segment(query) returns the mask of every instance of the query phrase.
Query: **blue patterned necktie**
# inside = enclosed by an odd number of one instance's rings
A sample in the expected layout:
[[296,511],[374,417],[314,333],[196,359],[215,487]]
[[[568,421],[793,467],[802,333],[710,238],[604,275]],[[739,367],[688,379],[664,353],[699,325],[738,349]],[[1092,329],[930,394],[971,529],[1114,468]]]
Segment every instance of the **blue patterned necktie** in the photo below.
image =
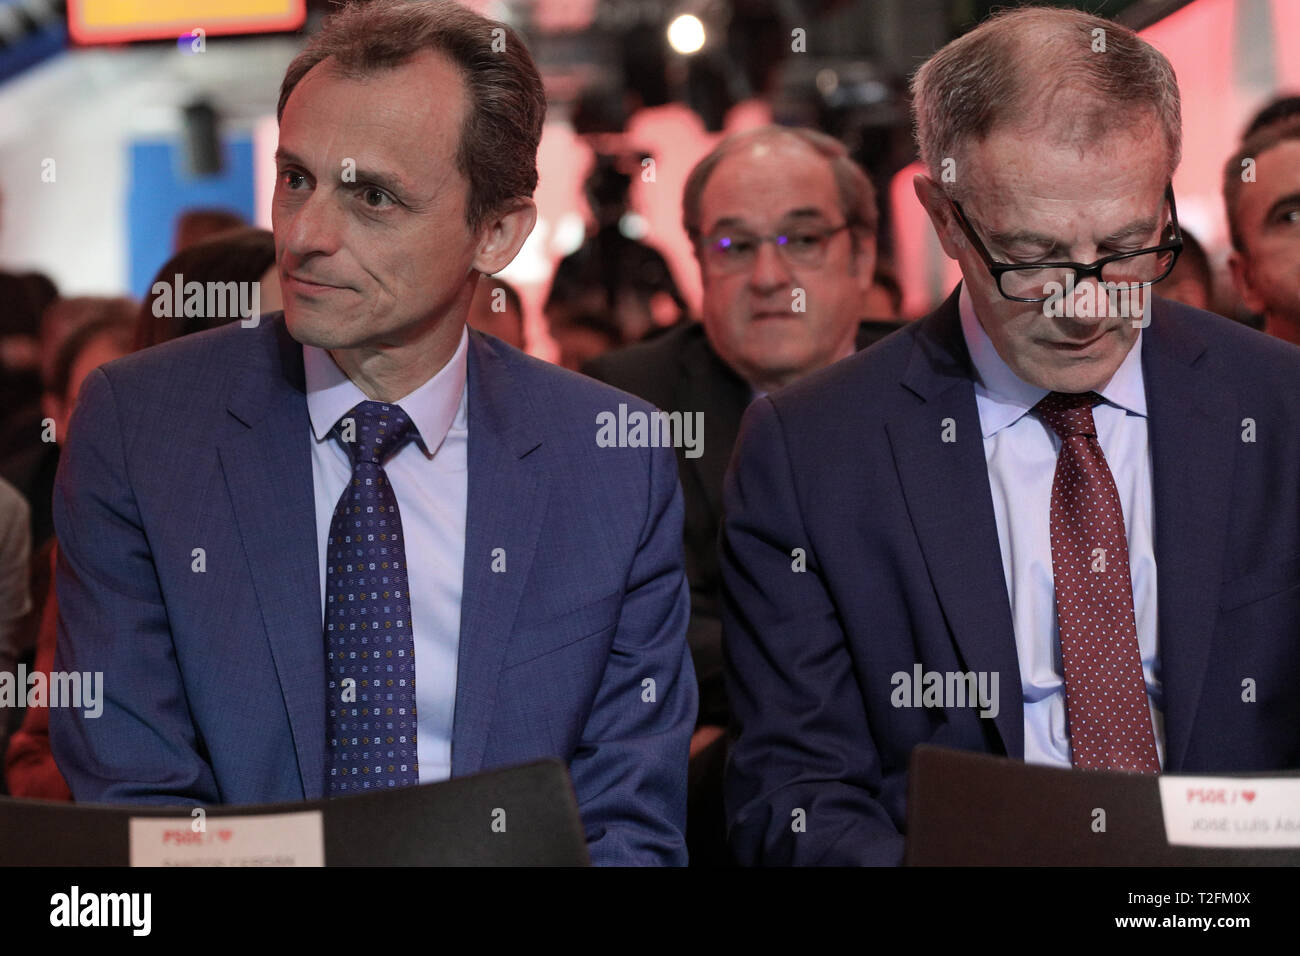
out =
[[407,572],[398,503],[381,463],[419,433],[400,406],[364,400],[337,422],[331,432],[353,460],[352,475],[335,508],[329,531],[326,566],[325,642],[327,651],[326,794],[334,796],[418,783],[417,719],[415,689],[415,661]]

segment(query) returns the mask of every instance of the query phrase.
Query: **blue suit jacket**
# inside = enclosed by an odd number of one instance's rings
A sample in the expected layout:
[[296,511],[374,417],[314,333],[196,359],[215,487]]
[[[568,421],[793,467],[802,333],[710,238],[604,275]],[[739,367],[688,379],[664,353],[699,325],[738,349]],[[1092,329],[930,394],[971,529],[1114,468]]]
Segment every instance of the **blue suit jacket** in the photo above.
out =
[[[892,864],[902,859],[908,755],[920,742],[1023,759],[1023,712],[1017,653],[969,360],[954,294],[938,311],[870,348],[751,406],[727,480],[722,555],[728,688],[738,731],[725,787],[729,837],[740,861],[750,864]],[[1300,768],[1300,349],[1216,316],[1156,298],[1142,351],[1153,473],[1159,660],[1163,682],[1167,772],[1261,771]],[[924,670],[999,673],[997,718],[980,719],[977,708],[898,708],[891,705],[892,674]],[[806,549],[806,572],[792,571],[795,548]],[[947,418],[955,421],[956,441],[941,440]],[[792,827],[801,808],[806,829]]]
[[[55,484],[54,513],[60,545],[57,580],[60,621],[55,669],[104,672],[105,710],[96,720],[68,708],[51,713],[52,749],[77,801],[171,804],[289,801],[322,797],[325,749],[325,676],[309,425],[301,348],[276,312],[247,330],[236,324],[176,340],[105,365],[86,379]],[[598,411],[650,407],[614,389],[539,361],[471,330],[468,363],[468,499],[461,628],[452,747],[453,776],[554,755],[568,763],[594,863],[683,863],[688,742],[696,715],[696,686],[685,639],[689,608],[681,544],[682,504],[672,449],[599,448],[596,441]],[[492,569],[495,549],[505,552],[505,574]],[[207,569],[195,571],[199,547]]]

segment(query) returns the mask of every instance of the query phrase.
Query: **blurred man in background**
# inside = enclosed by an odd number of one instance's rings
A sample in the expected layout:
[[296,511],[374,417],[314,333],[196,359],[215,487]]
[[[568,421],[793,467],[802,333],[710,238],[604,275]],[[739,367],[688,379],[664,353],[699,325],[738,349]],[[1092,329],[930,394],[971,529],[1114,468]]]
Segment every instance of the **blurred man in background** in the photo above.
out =
[[[176,253],[158,270],[140,307],[134,348],[138,350],[196,332],[218,327],[232,321],[249,319],[239,313],[239,306],[256,303],[260,315],[281,310],[282,297],[275,257],[274,236],[269,230],[249,227],[231,229],[188,246]],[[187,304],[183,292],[195,284],[205,292]],[[254,285],[257,292],[256,298],[250,294]]]
[[[0,478],[0,680],[13,681],[16,688],[16,665],[25,650],[20,630],[31,609],[29,570],[31,551],[29,507],[19,490]],[[16,727],[19,709],[16,700],[0,702],[0,767],[2,767],[9,736]],[[0,794],[9,792],[4,784],[4,775],[0,772]],[[16,695],[25,698],[26,688],[25,684]]]
[[66,441],[66,426],[82,380],[96,365],[129,352],[137,305],[133,300],[123,297],[81,296],[54,300],[45,310],[40,322],[41,384],[36,410],[15,423],[15,447],[0,460],[0,474],[16,486],[29,503],[31,511],[32,552],[35,556],[53,536],[52,495],[60,453],[60,443]]
[[779,389],[881,338],[899,326],[893,321],[862,322],[863,305],[874,274],[877,209],[871,182],[839,141],[817,131],[771,126],[729,136],[699,162],[688,178],[683,197],[683,225],[693,242],[703,284],[703,322],[685,324],[648,342],[605,355],[584,368],[589,374],[638,395],[666,411],[704,412],[704,449],[697,455],[678,448],[678,466],[686,502],[685,543],[692,598],[690,641],[701,691],[700,722],[693,739],[691,820],[688,830],[692,861],[709,865],[726,859],[722,833],[721,776],[729,711],[723,684],[717,536],[721,515],[722,481],[744,410],[756,395]]
[[[51,515],[51,498],[60,447],[69,441],[69,424],[84,379],[98,366],[129,353],[134,332],[134,304],[130,299],[85,297],[57,301],[46,313],[52,316],[52,325],[61,325],[66,333],[47,368],[41,403],[53,441],[37,443],[41,454],[28,477],[32,483],[25,489],[32,511],[39,514],[30,562],[31,613],[25,616],[13,636],[13,646],[28,663],[28,674],[42,673],[47,681],[55,649],[57,606],[53,577],[57,551]],[[7,751],[0,747],[0,763],[4,763],[9,793],[21,797],[66,800],[71,796],[55,764],[48,743],[48,707],[25,708],[19,729],[14,732]]]
[[1236,288],[1248,308],[1264,317],[1263,331],[1295,344],[1300,344],[1300,117],[1292,116],[1260,126],[1224,165],[1223,192],[1233,249],[1228,261]]
[[1300,117],[1300,95],[1286,94],[1276,97],[1259,109],[1248,124],[1242,135],[1242,141],[1250,138],[1261,129],[1272,124]]
[[635,342],[656,329],[676,324],[687,309],[666,259],[652,244],[628,235],[627,218],[630,212],[631,169],[639,170],[640,155],[615,156],[598,153],[583,187],[595,227],[578,249],[563,258],[557,265],[544,308],[553,339],[560,342],[567,327],[583,320],[588,328],[594,327],[590,319],[597,316],[614,330],[610,337],[617,342]]
[[58,294],[51,281],[40,273],[14,274],[0,271],[0,462],[29,448],[35,434],[39,431],[40,412],[39,405],[42,359],[49,354],[42,341],[42,315]]

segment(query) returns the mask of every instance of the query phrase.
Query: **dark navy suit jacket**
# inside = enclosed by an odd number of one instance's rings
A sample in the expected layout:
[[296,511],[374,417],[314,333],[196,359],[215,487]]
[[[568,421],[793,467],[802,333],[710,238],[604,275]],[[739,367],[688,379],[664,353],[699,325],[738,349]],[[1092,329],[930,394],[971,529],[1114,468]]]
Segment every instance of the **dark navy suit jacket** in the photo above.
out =
[[[727,479],[721,560],[724,582],[724,650],[737,739],[729,765],[726,792],[729,838],[739,860],[751,864],[894,864],[902,859],[908,755],[921,742],[1023,759],[1023,713],[1017,653],[969,360],[954,293],[939,310],[868,349],[750,406]],[[1156,298],[1142,347],[1153,476],[1159,660],[1164,692],[1166,771],[1196,773],[1300,768],[1300,349],[1211,314]],[[906,708],[891,706],[892,675],[919,664],[927,671],[999,673],[999,712],[995,718],[979,718],[979,708]],[[941,440],[947,419],[955,421],[955,442]],[[797,547],[806,554],[806,572],[795,571]]]
[[[59,624],[56,670],[103,671],[106,705],[97,719],[68,708],[52,712],[52,751],[77,801],[171,804],[271,802],[320,798],[325,784],[325,672],[310,436],[301,348],[276,312],[251,329],[233,325],[179,339],[105,365],[86,379],[72,423],[55,490]],[[651,407],[619,391],[544,363],[471,330],[468,363],[468,492],[461,630],[452,747],[453,776],[554,755],[568,763],[594,863],[683,863],[687,749],[696,714],[696,686],[685,637],[690,604],[681,544],[682,502],[672,449],[597,447],[598,412]],[[492,570],[498,553],[504,553],[505,573]],[[205,570],[196,572],[196,548],[202,548]]]

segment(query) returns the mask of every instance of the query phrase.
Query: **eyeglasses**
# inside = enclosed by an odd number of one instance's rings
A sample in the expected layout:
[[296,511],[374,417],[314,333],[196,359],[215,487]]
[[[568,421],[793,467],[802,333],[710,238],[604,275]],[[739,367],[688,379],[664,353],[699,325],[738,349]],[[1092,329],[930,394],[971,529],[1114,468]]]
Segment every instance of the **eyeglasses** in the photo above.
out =
[[736,229],[715,232],[699,241],[704,264],[715,274],[732,274],[749,271],[757,260],[759,250],[764,242],[773,242],[778,252],[790,266],[802,268],[819,268],[824,262],[831,237],[851,226],[847,221],[839,226],[822,228],[807,226],[792,227],[775,234],[762,236]]
[[976,233],[958,202],[949,198],[960,226],[988,267],[1002,296],[1013,301],[1037,303],[1047,301],[1093,275],[1103,282],[1131,289],[1148,287],[1166,278],[1172,271],[1183,246],[1182,234],[1177,218],[1172,183],[1164,190],[1170,209],[1170,238],[1160,245],[1105,257],[1088,264],[1073,262],[1056,262],[1019,264],[996,262]]

